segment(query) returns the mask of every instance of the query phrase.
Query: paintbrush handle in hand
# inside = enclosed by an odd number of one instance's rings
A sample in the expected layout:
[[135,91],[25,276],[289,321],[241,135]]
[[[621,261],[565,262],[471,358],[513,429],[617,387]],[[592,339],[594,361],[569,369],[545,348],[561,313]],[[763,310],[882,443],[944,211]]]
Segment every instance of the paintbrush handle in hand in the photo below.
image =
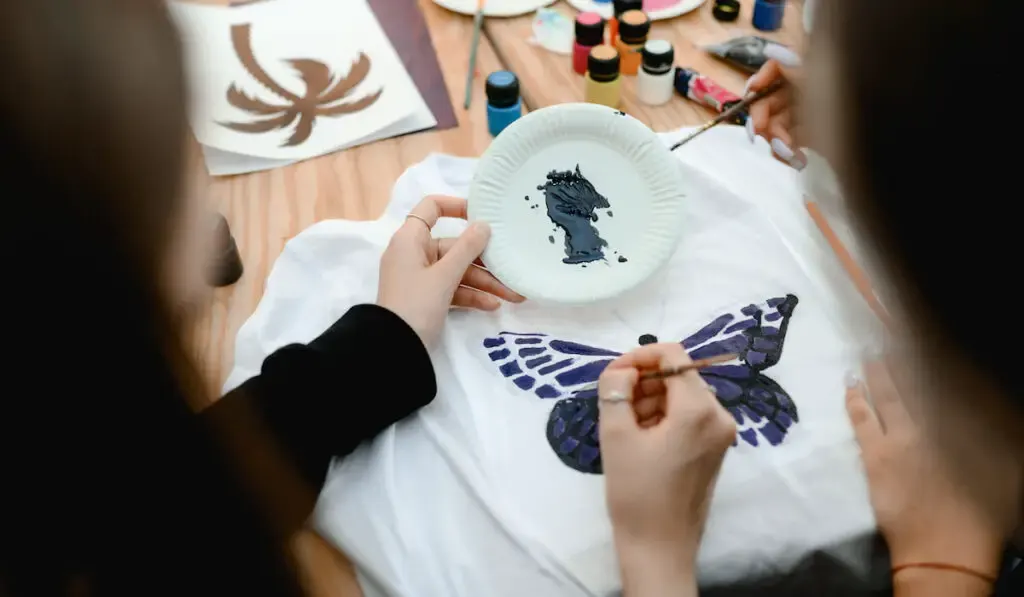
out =
[[639,380],[658,379],[662,379],[683,374],[690,371],[699,370],[717,364],[723,363],[737,359],[739,355],[732,353],[727,353],[694,361],[690,363],[673,368],[654,371],[644,373],[639,376]]
[[[662,379],[669,377],[683,374],[690,371],[703,369],[712,365],[718,364],[734,360],[738,358],[737,354],[729,353],[697,360],[682,366],[669,369],[664,369],[657,371],[651,371],[643,373],[638,377],[640,381],[652,379]],[[574,393],[578,394],[582,392],[595,391],[598,389],[598,382],[592,382],[572,389]]]
[[749,95],[717,116],[683,139],[670,147],[670,152],[692,140],[701,134],[723,122],[731,120],[739,113],[746,110],[749,106],[774,93],[783,87],[787,83],[783,80],[776,80],[773,83],[761,90]]

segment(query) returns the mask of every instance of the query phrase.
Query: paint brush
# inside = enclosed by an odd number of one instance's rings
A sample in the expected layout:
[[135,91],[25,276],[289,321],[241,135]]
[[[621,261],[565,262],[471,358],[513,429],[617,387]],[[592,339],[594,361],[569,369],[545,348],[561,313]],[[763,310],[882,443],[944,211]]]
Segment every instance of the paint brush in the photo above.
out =
[[[701,359],[677,367],[646,372],[640,374],[639,381],[658,379],[681,375],[691,371],[698,370],[717,364],[723,363],[737,359],[738,355],[734,353],[729,353]],[[576,393],[598,389],[598,382],[591,382],[575,390]]]
[[486,0],[478,0],[478,6],[477,11],[474,17],[474,27],[471,44],[468,69],[465,88],[464,106],[465,110],[470,108],[472,93],[479,43],[479,39],[481,34],[484,16],[484,9]]
[[785,81],[781,80],[777,80],[769,86],[746,97],[734,105],[700,127],[689,135],[670,147],[670,151],[673,151],[714,127],[723,122],[731,120],[740,112],[745,110],[750,106],[760,100],[771,95],[780,89],[785,85]]
[[700,359],[678,367],[643,373],[639,377],[640,381],[655,379],[662,379],[683,374],[695,370],[699,370],[717,364],[723,363],[737,359],[738,355],[734,353],[728,353]]
[[852,282],[857,291],[875,315],[883,324],[887,328],[891,328],[891,317],[879,298],[867,274],[860,266],[832,228],[827,219],[818,206],[814,201],[805,200],[805,206],[809,215],[823,236],[837,258],[845,272]]

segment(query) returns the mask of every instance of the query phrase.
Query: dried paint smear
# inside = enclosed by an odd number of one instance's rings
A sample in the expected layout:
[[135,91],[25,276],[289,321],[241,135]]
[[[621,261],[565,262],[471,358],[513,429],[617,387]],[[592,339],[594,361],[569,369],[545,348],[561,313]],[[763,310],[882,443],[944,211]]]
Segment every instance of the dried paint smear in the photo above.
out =
[[545,203],[549,219],[564,232],[564,247],[566,256],[562,262],[569,264],[580,264],[604,259],[604,248],[609,245],[600,235],[594,224],[598,219],[597,209],[606,209],[610,207],[609,200],[599,193],[590,181],[585,178],[577,164],[575,170],[558,171],[553,170],[547,174],[545,183],[536,188],[545,192]]
[[381,89],[357,99],[352,98],[354,88],[366,78],[371,66],[370,58],[361,53],[345,76],[339,76],[323,63],[308,59],[294,59],[288,61],[300,75],[307,89],[302,96],[292,93],[272,78],[261,66],[254,55],[251,40],[251,24],[234,25],[231,30],[233,45],[242,65],[250,76],[277,97],[268,102],[246,93],[233,83],[227,91],[227,100],[231,105],[252,115],[254,119],[248,122],[225,122],[220,125],[236,131],[254,134],[293,127],[291,136],[284,144],[285,148],[303,144],[311,136],[317,118],[342,116],[363,110],[375,103],[382,93]]

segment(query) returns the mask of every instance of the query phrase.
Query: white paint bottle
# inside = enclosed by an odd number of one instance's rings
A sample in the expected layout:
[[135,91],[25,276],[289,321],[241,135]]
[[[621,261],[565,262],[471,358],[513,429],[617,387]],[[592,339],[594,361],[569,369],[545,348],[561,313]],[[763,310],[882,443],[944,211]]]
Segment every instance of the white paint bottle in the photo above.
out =
[[655,39],[646,41],[641,51],[642,59],[641,67],[637,75],[637,94],[640,102],[650,105],[660,105],[668,102],[673,96],[673,73],[674,51],[672,46],[667,40]]

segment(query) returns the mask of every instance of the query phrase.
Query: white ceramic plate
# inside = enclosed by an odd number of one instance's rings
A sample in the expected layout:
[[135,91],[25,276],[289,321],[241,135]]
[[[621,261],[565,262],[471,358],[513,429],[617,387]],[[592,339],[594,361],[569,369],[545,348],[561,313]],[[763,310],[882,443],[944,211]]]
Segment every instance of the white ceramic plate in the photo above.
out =
[[[660,268],[672,254],[680,234],[684,182],[676,159],[645,124],[623,113],[594,103],[559,104],[529,113],[501,133],[482,156],[469,191],[468,219],[487,221],[493,233],[482,259],[487,268],[509,287],[534,301],[580,304],[611,298],[643,282]],[[586,219],[592,213],[597,220]]]
[[[690,12],[700,7],[706,0],[644,0],[644,9],[651,20],[659,20],[671,18]],[[596,12],[606,19],[611,17],[613,13],[613,5],[611,1],[605,2],[596,2],[592,0],[567,0],[571,6],[581,12]]]
[[[551,4],[556,0],[487,0],[484,10],[485,17],[509,17],[532,13],[541,8]],[[477,0],[433,0],[436,4],[451,11],[468,15],[475,15],[477,8]]]

